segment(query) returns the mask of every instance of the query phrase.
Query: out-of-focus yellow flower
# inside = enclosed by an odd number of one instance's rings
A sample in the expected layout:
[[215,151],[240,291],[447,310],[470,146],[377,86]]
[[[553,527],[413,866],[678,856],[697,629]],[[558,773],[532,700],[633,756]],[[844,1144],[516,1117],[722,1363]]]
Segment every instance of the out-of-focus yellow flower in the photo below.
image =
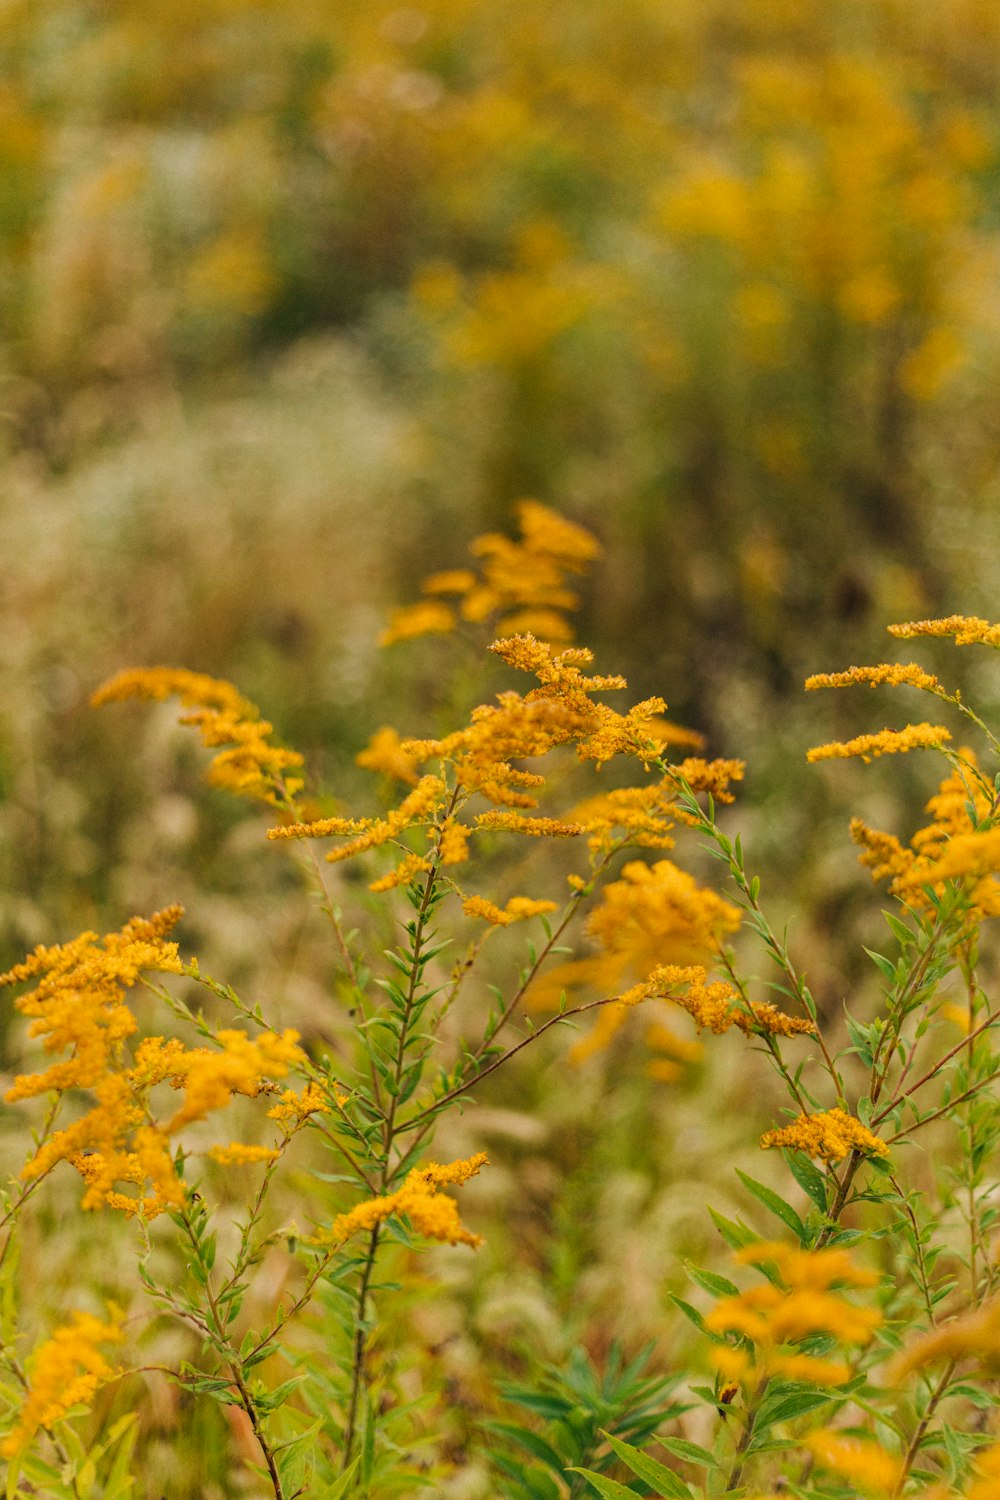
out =
[[100,1385],[119,1377],[120,1368],[110,1365],[99,1346],[120,1342],[123,1315],[111,1308],[109,1319],[103,1322],[89,1314],[76,1312],[69,1323],[55,1329],[51,1336],[35,1350],[28,1363],[28,1388],[15,1425],[0,1443],[0,1454],[11,1459],[25,1449],[39,1429],[49,1429],[74,1406],[88,1403]]
[[775,1375],[832,1387],[848,1381],[851,1372],[847,1362],[807,1354],[793,1347],[800,1341],[819,1334],[832,1337],[844,1345],[865,1346],[883,1319],[877,1310],[852,1304],[839,1288],[872,1286],[879,1278],[855,1265],[846,1250],[838,1249],[808,1251],[773,1242],[757,1242],[736,1253],[738,1262],[775,1267],[781,1278],[720,1299],[706,1318],[706,1326],[715,1333],[736,1335],[741,1342],[715,1348],[713,1359],[725,1378],[755,1385],[762,1377]]
[[181,723],[197,727],[206,747],[232,746],[217,752],[209,768],[209,780],[218,787],[276,805],[301,788],[302,780],[285,776],[287,771],[302,764],[301,754],[268,743],[274,726],[259,717],[259,710],[228,682],[184,669],[162,667],[126,669],[104,683],[91,697],[94,707],[135,697],[160,701],[174,695],[194,711],[181,717]]

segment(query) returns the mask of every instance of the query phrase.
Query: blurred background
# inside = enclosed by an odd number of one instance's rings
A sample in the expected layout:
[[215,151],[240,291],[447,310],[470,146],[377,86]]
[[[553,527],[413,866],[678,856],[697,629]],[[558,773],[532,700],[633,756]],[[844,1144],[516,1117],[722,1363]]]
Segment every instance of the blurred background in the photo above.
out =
[[[170,708],[90,711],[89,692],[118,667],[166,662],[232,678],[347,806],[360,780],[352,759],[381,723],[428,733],[454,708],[454,671],[438,640],[376,647],[389,607],[416,598],[425,572],[462,565],[477,532],[512,529],[512,504],[532,496],[597,532],[605,553],[585,587],[577,634],[641,696],[655,691],[720,754],[748,758],[738,824],[778,914],[800,911],[792,941],[830,1007],[861,979],[854,938],[874,933],[878,906],[845,833],[849,808],[907,838],[938,773],[908,756],[887,767],[805,767],[807,745],[928,715],[894,694],[801,694],[805,673],[895,657],[889,621],[956,612],[994,617],[1000,534],[1000,7],[986,0],[551,0],[542,5],[357,0],[3,0],[0,4],[0,967],[30,947],[181,899],[191,908],[184,941],[213,972],[283,1004],[289,1022],[325,1003],[329,976],[284,851],[262,846],[260,817],[199,784],[203,759]],[[545,1226],[587,1222],[542,1278],[573,1303],[589,1263],[594,1306],[625,1293],[647,1298],[635,1321],[648,1329],[663,1236],[701,1211],[706,1177],[728,1175],[727,1142],[705,1134],[696,1100],[676,1102],[668,1129],[687,1154],[659,1195],[642,1197],[660,1137],[648,1137],[646,1082],[616,1105],[618,1134],[592,1138],[599,1079],[560,1101],[538,1074],[497,1126],[523,1159],[501,1190],[528,1265]],[[988,710],[999,696],[977,655],[932,643],[918,655]],[[484,1295],[487,1338],[508,1339],[513,1282],[502,1235]],[[624,1214],[653,1227],[611,1270],[604,1230]],[[556,1317],[531,1281],[524,1319]],[[492,692],[484,675],[467,679],[471,702]],[[598,1193],[593,1151],[609,1153]]]
[[[799,775],[803,745],[826,712],[863,726],[865,710],[800,702],[803,673],[881,656],[888,621],[948,611],[990,614],[1000,541],[998,77],[1000,14],[991,0],[725,0],[553,0],[543,8],[435,0],[421,6],[300,0],[4,0],[0,30],[0,441],[2,448],[0,621],[3,944],[12,951],[104,914],[111,868],[162,856],[192,836],[190,807],[175,788],[126,850],[129,812],[152,770],[136,763],[135,719],[96,724],[85,704],[92,686],[121,665],[167,662],[234,678],[320,770],[349,760],[386,716],[414,732],[432,686],[419,653],[380,657],[373,643],[386,608],[412,596],[429,568],[463,563],[469,538],[488,527],[509,528],[513,501],[531,495],[595,529],[606,547],[578,632],[642,692],[663,692],[675,716],[708,733],[714,751],[750,757],[749,802],[815,800],[816,775]],[[793,805],[763,821],[787,848]],[[134,896],[119,876],[109,920]]]

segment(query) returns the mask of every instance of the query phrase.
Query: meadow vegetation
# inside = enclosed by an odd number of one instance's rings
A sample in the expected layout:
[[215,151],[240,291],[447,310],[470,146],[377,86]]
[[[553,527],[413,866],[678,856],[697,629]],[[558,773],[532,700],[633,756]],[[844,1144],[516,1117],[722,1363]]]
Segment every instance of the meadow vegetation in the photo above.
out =
[[984,1500],[998,1487],[995,1021],[997,878],[997,335],[1000,13],[988,0],[551,1],[546,7],[251,0],[7,0],[0,29],[0,454],[1,1045],[0,1446],[10,1494],[191,1498],[437,1494],[462,1500],[644,1495]]

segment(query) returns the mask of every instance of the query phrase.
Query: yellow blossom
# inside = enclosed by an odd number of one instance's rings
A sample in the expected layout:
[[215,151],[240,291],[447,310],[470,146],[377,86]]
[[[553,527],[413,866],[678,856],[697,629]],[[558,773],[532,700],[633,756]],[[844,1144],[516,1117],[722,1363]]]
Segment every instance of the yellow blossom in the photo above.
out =
[[281,1154],[280,1149],[236,1142],[223,1145],[217,1145],[210,1148],[208,1154],[215,1162],[223,1166],[238,1165],[248,1165],[277,1160]]
[[864,1439],[829,1430],[811,1432],[805,1439],[806,1445],[820,1464],[865,1493],[880,1496],[895,1495],[903,1470],[900,1460],[889,1453],[873,1439]]
[[371,1230],[391,1216],[405,1216],[416,1231],[426,1237],[453,1244],[464,1243],[474,1248],[482,1243],[481,1237],[469,1232],[461,1223],[454,1200],[438,1191],[445,1184],[462,1184],[478,1173],[488,1160],[486,1153],[480,1152],[470,1158],[443,1165],[433,1163],[411,1170],[400,1190],[361,1203],[347,1213],[338,1215],[330,1227],[315,1238],[314,1243],[338,1246],[356,1233]]
[[943,692],[942,686],[936,677],[926,672],[916,664],[881,664],[874,666],[852,667],[844,671],[830,674],[816,674],[806,678],[805,690],[814,690],[822,688],[835,688],[857,684],[866,684],[873,687],[880,685],[906,685],[935,693]]
[[926,805],[933,820],[914,834],[907,849],[892,835],[871,829],[857,819],[851,822],[851,836],[862,848],[861,862],[871,869],[873,880],[890,879],[890,891],[914,909],[925,908],[928,900],[923,888],[930,885],[939,896],[947,879],[969,878],[969,921],[1000,914],[1000,881],[996,879],[998,830],[979,826],[992,812],[992,792],[977,770],[975,754],[966,747],[958,753],[961,764],[946,777]]
[[167,1130],[172,1133],[228,1104],[234,1093],[255,1097],[267,1077],[282,1077],[294,1066],[305,1061],[305,1056],[298,1044],[299,1033],[287,1028],[283,1033],[265,1032],[255,1039],[236,1029],[222,1029],[216,1034],[221,1050],[191,1049],[178,1061],[171,1081],[184,1090],[184,1103],[168,1123]]
[[368,889],[373,892],[380,893],[405,885],[412,884],[419,874],[430,871],[433,867],[429,860],[417,854],[411,853],[406,855],[394,869],[386,875],[369,883]]
[[426,577],[421,586],[423,592],[429,594],[465,594],[476,584],[476,575],[468,569],[452,569],[438,572]]
[[759,1144],[765,1149],[775,1147],[802,1151],[808,1155],[830,1162],[841,1160],[854,1150],[870,1155],[889,1157],[889,1148],[857,1119],[839,1107],[829,1111],[817,1112],[811,1115],[801,1114],[792,1124],[764,1133]]
[[503,910],[482,896],[471,896],[464,901],[463,910],[466,915],[483,919],[495,926],[506,926],[516,921],[523,920],[557,910],[556,903],[545,900],[535,900],[525,897],[514,897],[509,900]]
[[838,1248],[808,1251],[774,1242],[753,1242],[734,1256],[739,1262],[772,1268],[780,1278],[720,1299],[706,1318],[706,1326],[715,1333],[736,1335],[754,1346],[752,1358],[744,1344],[718,1346],[713,1358],[724,1377],[754,1383],[768,1375],[832,1386],[842,1384],[851,1377],[847,1362],[805,1354],[793,1347],[801,1340],[818,1335],[833,1337],[841,1344],[864,1346],[882,1321],[879,1311],[851,1303],[838,1287],[866,1287],[878,1281],[873,1274],[855,1266],[847,1251]]
[[219,787],[273,804],[302,787],[300,778],[287,778],[286,771],[303,763],[300,754],[268,743],[274,726],[259,717],[259,710],[228,682],[179,668],[157,667],[124,670],[107,681],[91,696],[94,707],[135,697],[159,701],[175,695],[194,711],[181,717],[180,723],[197,727],[206,747],[231,746],[216,753],[208,772],[209,781]]
[[398,607],[392,611],[388,626],[379,634],[378,645],[384,647],[425,635],[449,633],[457,624],[455,613],[448,605],[436,600],[426,600],[411,605]]
[[477,815],[476,830],[515,832],[535,837],[576,837],[585,831],[582,825],[545,817],[528,817],[515,812],[506,812],[496,810]]
[[944,1360],[971,1359],[982,1369],[992,1375],[1000,1373],[1000,1298],[994,1297],[975,1310],[941,1325],[916,1340],[893,1364],[893,1379],[901,1380],[913,1371]]
[[417,785],[417,762],[402,750],[400,736],[392,726],[383,726],[375,734],[366,748],[355,757],[357,764],[363,768],[383,773],[410,785]]
[[913,638],[921,636],[940,637],[952,637],[957,645],[981,643],[996,647],[1000,645],[1000,625],[991,623],[982,618],[955,615],[943,618],[908,622],[888,626],[889,633],[899,638]]
[[443,866],[452,866],[466,862],[469,858],[469,844],[470,828],[454,818],[448,818],[438,832],[438,853]]
[[[293,1090],[282,1090],[279,1102],[266,1112],[269,1119],[273,1119],[287,1129],[301,1125],[313,1113],[328,1113],[329,1106],[321,1088],[316,1083],[309,1083],[300,1093]],[[337,1103],[346,1103],[347,1095],[337,1095]]]
[[530,630],[547,641],[567,641],[573,634],[565,614],[579,606],[577,593],[566,585],[566,574],[581,573],[600,552],[600,546],[590,532],[537,502],[525,499],[515,507],[521,535],[518,541],[494,532],[482,535],[473,540],[469,550],[479,563],[478,569],[451,569],[431,574],[422,585],[424,601],[395,610],[379,644],[387,645],[421,635],[452,630],[456,622],[456,611],[437,596],[454,594],[460,617],[476,625],[492,619],[505,634]]
[[50,1338],[36,1349],[28,1364],[28,1389],[20,1408],[15,1426],[0,1444],[0,1454],[11,1459],[26,1448],[39,1429],[49,1429],[74,1406],[87,1403],[102,1384],[117,1378],[121,1371],[107,1361],[98,1346],[121,1341],[122,1314],[111,1308],[109,1321],[103,1322],[89,1314],[76,1312],[69,1323],[55,1329]]
[[975,1469],[975,1478],[966,1493],[965,1500],[995,1500],[1000,1484],[1000,1444],[980,1452],[976,1458]]
[[952,737],[946,727],[922,723],[908,726],[901,730],[885,729],[874,733],[864,734],[846,742],[835,742],[811,748],[807,753],[807,761],[812,762],[828,759],[859,756],[866,762],[883,754],[903,753],[916,748],[938,748]]
[[915,885],[935,885],[946,880],[973,877],[981,879],[1000,870],[1000,826],[988,829],[953,835],[933,858],[915,863],[895,880],[895,889],[902,890]]
[[18,1076],[7,1096],[8,1101],[37,1096],[43,1092],[92,1087],[103,1078],[112,1056],[138,1025],[125,1000],[125,992],[136,984],[144,971],[180,972],[182,968],[176,944],[165,939],[182,914],[182,907],[172,906],[148,919],[134,918],[119,931],[99,941],[95,933],[86,932],[65,945],[37,948],[25,961],[0,976],[0,986],[38,979],[38,986],[15,1001],[17,1010],[32,1018],[28,1035],[43,1038],[46,1052],[70,1052],[68,1061],[54,1063],[42,1073]]

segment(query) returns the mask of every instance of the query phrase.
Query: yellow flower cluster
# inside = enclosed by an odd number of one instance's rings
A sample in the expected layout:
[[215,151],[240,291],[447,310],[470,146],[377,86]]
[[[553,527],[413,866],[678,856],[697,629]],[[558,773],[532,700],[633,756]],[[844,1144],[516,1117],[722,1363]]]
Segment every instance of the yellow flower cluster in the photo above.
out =
[[145,919],[135,918],[102,939],[87,931],[63,946],[37,947],[26,960],[0,976],[0,987],[39,979],[37,986],[17,999],[16,1008],[31,1019],[28,1035],[43,1038],[47,1053],[70,1052],[70,1057],[37,1074],[19,1075],[6,1097],[10,1101],[34,1097],[44,1092],[93,1087],[103,1079],[125,1040],[137,1030],[137,1022],[125,1000],[125,992],[137,983],[144,971],[182,972],[177,944],[166,939],[184,912],[176,904]]
[[1000,1374],[1000,1298],[995,1297],[981,1307],[934,1329],[917,1340],[893,1365],[893,1376],[900,1381],[912,1371],[943,1360],[971,1360],[992,1376]]
[[979,643],[1000,648],[1000,624],[993,624],[981,618],[955,615],[943,618],[894,624],[888,627],[890,633],[898,638],[933,637],[950,637],[959,645]]
[[914,834],[907,848],[894,835],[870,828],[859,819],[851,820],[851,837],[862,848],[861,863],[871,870],[873,880],[889,879],[891,892],[916,909],[926,907],[928,899],[922,888],[931,887],[940,896],[945,880],[956,879],[969,880],[970,913],[973,921],[1000,914],[1000,882],[994,877],[1000,868],[1000,829],[979,826],[992,814],[991,794],[977,771],[975,753],[966,747],[958,753],[963,766],[947,776],[925,806],[933,820]]
[[453,1244],[463,1243],[475,1248],[482,1243],[481,1237],[470,1232],[461,1223],[454,1200],[438,1191],[446,1184],[462,1185],[488,1163],[486,1152],[480,1152],[467,1159],[460,1159],[445,1165],[431,1163],[409,1172],[402,1187],[396,1192],[371,1199],[338,1216],[330,1227],[314,1238],[313,1243],[338,1247],[355,1233],[372,1230],[391,1216],[406,1217],[414,1229],[425,1237]]
[[[446,632],[454,628],[460,618],[472,623],[495,622],[501,635],[530,631],[548,641],[569,641],[573,634],[565,613],[579,607],[579,597],[566,583],[567,573],[582,573],[602,551],[594,535],[536,501],[523,499],[516,507],[521,537],[517,542],[494,532],[475,538],[469,551],[481,561],[479,571],[455,569],[430,575],[423,583],[426,600],[395,610],[379,642],[384,646],[434,632]],[[455,606],[444,603],[441,596],[455,596]]]
[[401,737],[392,726],[383,726],[374,735],[366,748],[355,757],[356,763],[363,768],[386,775],[413,786],[417,784],[418,778],[416,761],[402,749]]
[[597,939],[603,951],[619,960],[620,970],[629,969],[642,979],[659,965],[698,963],[716,952],[723,936],[739,928],[740,911],[667,859],[650,865],[636,859],[623,866],[619,879],[606,885],[600,902],[587,921],[587,933]]
[[885,729],[874,733],[863,734],[846,742],[834,742],[809,749],[806,756],[809,763],[828,759],[858,757],[867,762],[884,754],[903,753],[919,748],[938,748],[952,737],[946,727],[924,723],[905,726],[902,730]]
[[[575,808],[573,816],[589,833],[588,845],[596,852],[604,852],[618,845],[624,835],[630,845],[670,850],[675,842],[672,833],[676,823],[690,823],[690,815],[678,806],[675,799],[682,781],[694,792],[708,792],[717,802],[730,803],[735,799],[729,788],[732,783],[742,780],[745,768],[743,762],[731,759],[706,760],[690,756],[682,761],[657,782],[640,787],[618,788],[589,798]],[[655,720],[649,720],[649,730],[654,739],[658,738]]]
[[198,727],[205,747],[229,746],[215,754],[207,774],[212,785],[276,805],[302,787],[301,779],[285,775],[289,769],[303,765],[300,754],[268,743],[274,726],[259,717],[259,710],[228,682],[184,669],[159,667],[124,670],[106,682],[91,696],[93,707],[134,698],[160,701],[176,695],[192,712],[182,716],[181,723]]
[[832,1110],[800,1115],[788,1126],[766,1132],[759,1143],[764,1150],[772,1147],[802,1151],[806,1154],[831,1163],[841,1160],[853,1151],[885,1158],[890,1154],[887,1145],[857,1119],[839,1107]]
[[828,674],[814,674],[806,679],[805,688],[809,691],[825,688],[836,688],[864,683],[874,688],[880,685],[906,685],[937,694],[943,692],[942,685],[936,677],[926,672],[917,664],[903,664],[880,664],[873,666],[852,667],[844,671]]
[[[314,1113],[329,1113],[329,1106],[321,1089],[314,1083],[309,1083],[300,1093],[290,1089],[282,1091],[279,1102],[267,1112],[268,1118],[274,1119],[287,1130],[295,1129],[302,1124]],[[337,1094],[337,1103],[345,1103],[347,1096]]]
[[740,1263],[775,1267],[781,1279],[720,1300],[706,1318],[706,1326],[715,1333],[736,1335],[738,1344],[717,1347],[712,1356],[725,1379],[755,1382],[772,1375],[830,1386],[840,1385],[850,1378],[850,1369],[844,1360],[829,1360],[787,1347],[817,1334],[833,1337],[841,1344],[863,1346],[868,1343],[882,1320],[880,1312],[851,1303],[839,1289],[868,1287],[877,1283],[878,1277],[855,1266],[848,1252],[841,1249],[803,1250],[778,1243],[758,1242],[739,1250],[735,1257]]
[[[44,1037],[46,1051],[72,1054],[38,1073],[18,1076],[6,1096],[9,1102],[79,1088],[92,1094],[94,1105],[73,1123],[44,1140],[21,1171],[24,1180],[38,1179],[63,1160],[75,1167],[86,1184],[81,1206],[89,1210],[105,1206],[149,1218],[184,1201],[184,1188],[174,1166],[170,1135],[228,1103],[234,1093],[256,1096],[268,1077],[281,1077],[304,1058],[294,1032],[264,1033],[253,1041],[238,1029],[218,1032],[219,1051],[186,1048],[180,1041],[153,1037],[140,1042],[131,1061],[125,1045],[139,1027],[125,996],[147,971],[183,972],[176,945],[166,939],[182,913],[175,906],[146,919],[136,918],[100,942],[89,932],[63,946],[39,949],[0,979],[0,983],[41,982],[16,1002],[18,1009],[33,1018],[28,1034]],[[184,1102],[164,1124],[156,1124],[150,1100],[153,1089],[164,1083],[184,1092]],[[119,1183],[135,1185],[144,1196],[135,1198],[119,1191]]]
[[874,1439],[851,1436],[832,1430],[821,1430],[810,1433],[806,1439],[806,1445],[819,1464],[857,1488],[860,1493],[880,1497],[896,1496],[903,1473],[903,1466],[898,1458],[890,1454]]
[[507,926],[514,922],[527,919],[557,910],[557,903],[546,900],[536,900],[525,897],[512,897],[506,904],[504,908],[500,908],[485,898],[475,895],[466,899],[463,904],[463,910],[467,916],[480,918],[495,926]]
[[122,1314],[111,1308],[109,1319],[106,1323],[89,1314],[76,1312],[69,1323],[55,1329],[50,1338],[36,1349],[30,1361],[28,1390],[15,1425],[0,1443],[0,1454],[11,1459],[25,1449],[39,1429],[49,1429],[75,1405],[88,1402],[100,1385],[117,1378],[121,1371],[110,1364],[100,1350],[100,1346],[121,1341]]

